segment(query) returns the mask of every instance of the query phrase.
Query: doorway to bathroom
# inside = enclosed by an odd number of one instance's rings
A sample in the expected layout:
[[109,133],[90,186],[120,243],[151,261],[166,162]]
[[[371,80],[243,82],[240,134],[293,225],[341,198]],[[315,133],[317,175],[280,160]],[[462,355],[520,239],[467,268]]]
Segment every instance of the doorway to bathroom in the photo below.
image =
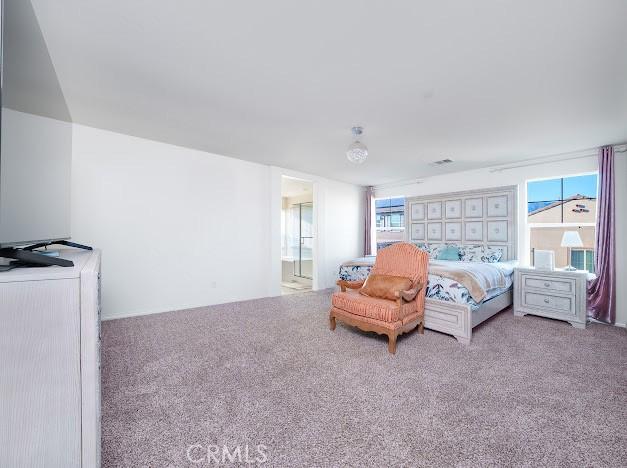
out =
[[281,253],[282,274],[281,291],[283,295],[292,294],[311,291],[313,274],[313,241],[314,237],[313,220],[313,183],[309,181],[283,176],[281,187],[282,210],[281,215],[282,248]]

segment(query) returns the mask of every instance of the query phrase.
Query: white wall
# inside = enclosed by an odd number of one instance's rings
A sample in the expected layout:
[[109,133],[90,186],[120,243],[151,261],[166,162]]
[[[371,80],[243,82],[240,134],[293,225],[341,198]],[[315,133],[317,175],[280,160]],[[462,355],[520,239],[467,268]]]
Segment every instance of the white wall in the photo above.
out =
[[267,269],[267,248],[270,228],[268,204],[270,189],[269,167],[257,164],[77,125],[74,130],[72,192],[72,239],[103,249],[103,317],[107,318],[180,309],[266,296],[268,292]]
[[[518,215],[519,220],[518,247],[520,261],[524,264],[529,264],[529,240],[526,225],[526,181],[531,179],[546,178],[586,173],[599,170],[596,156],[591,156],[577,159],[516,168],[493,173],[488,169],[473,170],[426,178],[420,183],[406,185],[377,187],[375,197],[404,196],[416,196],[510,185],[518,185],[519,191]],[[627,248],[622,240],[627,239],[627,189],[625,185],[627,170],[626,153],[616,153],[616,196],[617,284],[618,293],[617,304],[617,323],[624,325],[627,320],[627,278],[625,267],[627,260]]]
[[320,258],[318,272],[318,288],[321,289],[334,287],[338,278],[338,272],[340,264],[346,261],[363,255],[365,194],[365,188],[346,184],[326,182],[321,184],[322,191],[320,201],[324,208],[321,215],[319,227],[319,241]]
[[[72,239],[103,249],[103,319],[166,311],[262,297],[280,294],[280,242],[281,174],[290,172],[281,169],[83,126],[75,125],[73,143],[72,204]],[[305,175],[300,177],[314,181],[314,222],[320,219],[317,251],[320,287],[332,286],[340,262],[359,255],[363,231],[360,209],[360,187]],[[278,246],[276,256],[271,255],[275,241]],[[275,214],[272,202],[274,196],[277,201]]]

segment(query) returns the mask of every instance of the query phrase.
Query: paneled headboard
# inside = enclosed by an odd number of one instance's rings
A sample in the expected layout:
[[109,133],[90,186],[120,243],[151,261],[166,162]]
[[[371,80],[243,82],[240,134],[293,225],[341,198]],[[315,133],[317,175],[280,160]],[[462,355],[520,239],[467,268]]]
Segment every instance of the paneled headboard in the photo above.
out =
[[514,260],[518,258],[517,251],[517,185],[494,188],[405,198],[405,235],[408,242],[435,244],[479,245],[491,248],[497,248],[503,251],[502,260]]

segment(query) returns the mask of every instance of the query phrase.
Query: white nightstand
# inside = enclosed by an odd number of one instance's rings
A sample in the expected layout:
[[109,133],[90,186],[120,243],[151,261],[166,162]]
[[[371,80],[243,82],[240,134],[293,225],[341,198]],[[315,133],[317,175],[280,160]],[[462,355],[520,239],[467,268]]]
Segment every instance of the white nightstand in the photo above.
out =
[[585,328],[587,313],[587,280],[595,277],[584,270],[566,271],[561,269],[551,270],[537,270],[533,267],[528,268],[516,267],[514,274],[514,315],[519,316],[530,314],[567,321],[576,328]]

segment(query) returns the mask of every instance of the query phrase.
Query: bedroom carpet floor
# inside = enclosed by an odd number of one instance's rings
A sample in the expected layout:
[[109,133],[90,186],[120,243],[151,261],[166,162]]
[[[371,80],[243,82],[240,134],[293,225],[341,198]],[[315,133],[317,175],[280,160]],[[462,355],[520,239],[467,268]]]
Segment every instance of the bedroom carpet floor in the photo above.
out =
[[[424,336],[414,333],[400,337],[396,356],[388,354],[384,337],[362,333],[338,323],[335,333],[328,330],[329,291],[272,298],[103,322],[102,454],[104,467],[156,467],[215,466],[215,460],[206,458],[207,450],[234,453],[239,445],[243,466],[247,444],[252,458],[259,457],[258,446],[267,456],[266,466],[623,466],[627,458],[627,330],[593,323],[580,331],[563,322],[529,316],[517,318],[507,309],[476,329],[470,346],[464,347],[449,336],[426,330]],[[192,460],[205,459],[196,465],[186,457],[189,448]]]

